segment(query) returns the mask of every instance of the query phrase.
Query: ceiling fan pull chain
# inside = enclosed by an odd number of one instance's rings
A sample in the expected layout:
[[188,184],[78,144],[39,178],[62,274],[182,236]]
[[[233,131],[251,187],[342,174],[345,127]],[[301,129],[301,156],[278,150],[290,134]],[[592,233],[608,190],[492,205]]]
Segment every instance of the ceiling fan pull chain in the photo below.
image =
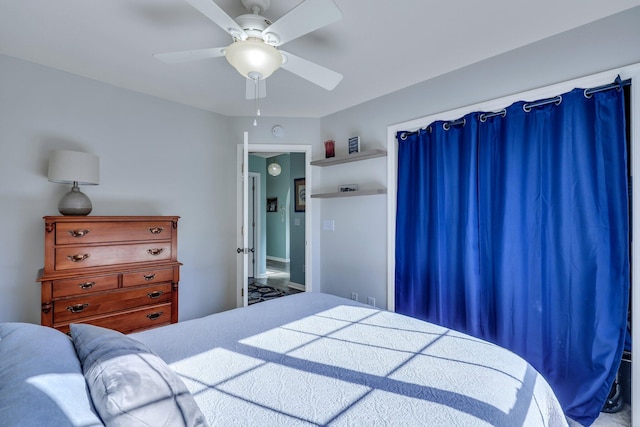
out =
[[256,110],[256,117],[254,120],[253,126],[257,126],[257,119],[260,115],[259,102],[259,83],[260,79],[258,78],[254,78],[254,95]]

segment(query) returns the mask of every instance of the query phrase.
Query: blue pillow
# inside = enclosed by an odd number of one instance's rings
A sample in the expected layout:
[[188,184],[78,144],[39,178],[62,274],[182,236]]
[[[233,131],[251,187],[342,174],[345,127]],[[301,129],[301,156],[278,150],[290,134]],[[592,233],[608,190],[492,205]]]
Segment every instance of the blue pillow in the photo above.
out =
[[102,426],[100,419],[93,410],[81,366],[71,341],[68,336],[53,328],[27,323],[2,323],[0,329],[0,426],[6,427],[17,426],[25,427],[60,426]]
[[156,427],[167,426],[176,427],[207,426],[205,418],[186,386],[167,364],[142,343],[116,331],[86,324],[71,324],[70,329],[73,340],[95,408],[107,427],[124,427],[143,426]]

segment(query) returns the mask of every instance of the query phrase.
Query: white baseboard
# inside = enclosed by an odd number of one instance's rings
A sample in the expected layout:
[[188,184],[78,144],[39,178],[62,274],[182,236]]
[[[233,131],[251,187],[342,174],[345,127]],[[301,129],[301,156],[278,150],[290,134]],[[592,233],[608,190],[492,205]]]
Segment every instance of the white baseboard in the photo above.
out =
[[301,291],[305,291],[306,290],[305,285],[300,284],[293,282],[289,282],[288,285],[288,287]]
[[290,259],[285,259],[277,257],[270,256],[266,256],[266,259],[269,260],[286,263],[289,263],[290,261]]

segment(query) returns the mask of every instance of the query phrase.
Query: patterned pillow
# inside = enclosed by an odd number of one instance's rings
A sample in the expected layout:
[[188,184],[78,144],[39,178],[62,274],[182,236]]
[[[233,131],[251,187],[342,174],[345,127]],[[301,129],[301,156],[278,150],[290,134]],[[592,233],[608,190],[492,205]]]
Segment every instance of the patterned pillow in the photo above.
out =
[[119,332],[91,325],[79,324],[72,324],[70,328],[73,340],[95,408],[107,427],[122,427],[145,426],[155,427],[166,426],[207,426],[206,420],[186,386],[167,364],[142,343]]

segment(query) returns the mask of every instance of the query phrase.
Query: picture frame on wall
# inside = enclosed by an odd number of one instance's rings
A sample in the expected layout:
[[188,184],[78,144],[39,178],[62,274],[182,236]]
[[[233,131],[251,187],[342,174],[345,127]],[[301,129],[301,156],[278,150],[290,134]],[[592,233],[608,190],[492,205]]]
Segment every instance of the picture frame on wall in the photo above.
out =
[[360,138],[359,136],[355,136],[348,139],[348,154],[351,154],[360,152]]
[[277,212],[277,197],[273,197],[275,198],[267,198],[267,212]]
[[294,208],[295,212],[305,212],[306,206],[306,191],[305,178],[294,179],[295,201],[295,206]]

